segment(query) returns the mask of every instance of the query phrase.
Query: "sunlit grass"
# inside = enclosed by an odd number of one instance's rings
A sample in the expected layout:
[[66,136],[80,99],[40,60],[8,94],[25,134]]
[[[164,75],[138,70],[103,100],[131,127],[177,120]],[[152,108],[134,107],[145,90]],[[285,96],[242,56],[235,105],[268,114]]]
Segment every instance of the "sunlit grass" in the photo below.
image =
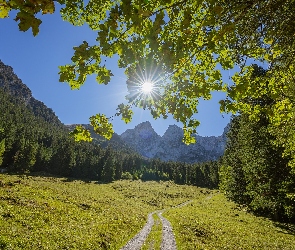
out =
[[[27,249],[33,250],[42,249],[119,249],[138,233],[146,222],[148,213],[158,210],[167,209],[163,214],[172,224],[177,243],[178,249],[294,249],[294,225],[275,224],[267,219],[263,218],[258,218],[240,209],[233,203],[227,201],[223,195],[217,192],[192,186],[179,185],[169,182],[118,181],[107,184],[69,180],[65,178],[29,176],[5,175],[0,174],[0,249],[10,250]],[[162,233],[162,226],[158,218],[154,215],[155,223],[151,233],[143,249],[159,249]],[[190,200],[194,202],[178,208],[174,206]],[[216,193],[211,198],[212,193]]]
[[[255,216],[239,208],[233,203],[226,200],[223,194],[216,194],[210,199],[205,199],[201,202],[194,202],[183,207],[170,210],[163,214],[171,222],[176,238],[178,249],[208,249],[212,250],[223,249],[260,249],[271,250],[295,249],[295,236],[294,225],[289,224],[277,224],[265,218]],[[282,226],[286,227],[283,230]],[[288,226],[290,230],[287,230]]]
[[0,244],[8,249],[107,249],[111,248],[116,249],[142,226],[146,219],[145,214],[152,208],[147,204],[137,204],[131,200],[126,202],[123,195],[118,192],[115,192],[112,186],[103,184],[85,183],[79,181],[67,182],[63,179],[35,177],[27,177],[19,184],[0,189],[1,198],[0,202],[1,206],[1,213]]
[[141,228],[146,222],[148,213],[160,209],[171,207],[184,201],[198,197],[200,193],[198,188],[187,186],[179,186],[169,182],[118,181],[110,184],[98,184],[94,182],[85,182],[77,180],[68,180],[64,178],[29,176],[0,175],[0,249],[119,249],[129,241]]
[[150,233],[142,247],[141,250],[145,250],[160,249],[162,238],[162,224],[160,219],[157,215],[156,212],[154,215],[153,213],[154,223],[154,224]]

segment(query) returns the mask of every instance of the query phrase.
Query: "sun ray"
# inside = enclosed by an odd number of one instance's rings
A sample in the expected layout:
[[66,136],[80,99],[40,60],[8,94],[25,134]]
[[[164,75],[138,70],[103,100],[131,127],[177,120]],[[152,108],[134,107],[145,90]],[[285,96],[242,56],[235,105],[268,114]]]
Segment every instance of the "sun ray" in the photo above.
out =
[[151,81],[145,81],[141,86],[141,90],[144,94],[148,94],[152,92],[153,91],[154,83]]
[[127,83],[128,93],[125,98],[130,102],[144,109],[152,109],[153,105],[159,100],[160,100],[163,94],[164,90],[164,85],[166,85],[164,80],[164,76],[161,70],[161,62],[152,61],[148,62],[149,60],[141,59],[139,63],[131,70],[129,71]]

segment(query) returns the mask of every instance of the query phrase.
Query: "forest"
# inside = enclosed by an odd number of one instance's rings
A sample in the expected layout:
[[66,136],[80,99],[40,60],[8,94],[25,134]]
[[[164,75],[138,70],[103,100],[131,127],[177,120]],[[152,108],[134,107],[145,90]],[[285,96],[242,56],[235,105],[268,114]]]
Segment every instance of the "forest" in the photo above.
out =
[[0,89],[1,98],[0,102],[1,114],[0,126],[1,130],[0,138],[1,144],[0,158],[1,166],[11,172],[45,172],[63,176],[81,178],[106,182],[122,179],[163,180],[172,180],[180,184],[189,184],[213,188],[218,186],[218,164],[214,162],[195,164],[191,164],[171,162],[164,162],[157,159],[149,160],[131,151],[121,150],[115,150],[110,147],[104,148],[94,142],[75,142],[74,138],[69,136],[69,131],[61,124],[47,122],[48,118],[46,115],[39,112],[39,116],[34,115],[32,111],[27,108],[21,100]]
[[[258,120],[251,119],[250,115],[243,112],[239,115],[232,118],[231,127],[227,135],[227,147],[224,154],[219,174],[221,180],[220,187],[225,193],[227,197],[242,205],[248,206],[254,211],[259,214],[264,214],[270,216],[275,219],[289,219],[294,221],[295,217],[295,173],[289,164],[292,158],[283,154],[285,147],[279,147],[274,144],[275,138],[270,132],[270,123],[266,114],[262,112]],[[246,98],[242,101],[254,107],[258,102],[261,107],[271,106],[275,105],[275,101],[271,97],[270,93],[266,93],[263,97],[257,98]],[[262,76],[266,74],[266,70],[253,64],[254,71],[251,77]]]
[[[255,123],[249,119],[249,115],[243,114],[233,117],[228,134],[228,141],[224,156],[219,161],[190,164],[179,162],[164,162],[158,159],[147,159],[131,151],[113,149],[109,146],[104,148],[94,142],[75,142],[74,138],[69,135],[69,130],[60,123],[50,123],[45,118],[46,114],[35,115],[31,110],[27,108],[21,100],[0,89],[0,102],[1,115],[0,126],[1,130],[0,139],[0,159],[1,167],[12,173],[21,173],[40,172],[75,178],[105,182],[123,179],[135,180],[140,179],[144,181],[154,180],[159,181],[172,181],[178,184],[185,184],[211,188],[220,188],[228,198],[248,208],[257,214],[267,216],[277,220],[290,221],[295,219],[294,193],[295,189],[295,176],[288,164],[289,159],[282,157],[283,149],[276,149],[271,142],[273,138],[267,130],[268,121],[265,116]],[[262,100],[245,100],[245,102],[252,103],[259,102],[270,106],[272,102],[266,95]],[[256,74],[262,74],[266,72],[261,68],[256,66]]]

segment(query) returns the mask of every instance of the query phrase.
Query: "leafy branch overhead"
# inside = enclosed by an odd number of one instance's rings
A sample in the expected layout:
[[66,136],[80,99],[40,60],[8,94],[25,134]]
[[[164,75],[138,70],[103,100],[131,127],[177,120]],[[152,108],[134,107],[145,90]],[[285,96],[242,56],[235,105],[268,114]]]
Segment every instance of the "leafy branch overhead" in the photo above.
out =
[[[157,91],[155,95],[148,96],[129,94],[127,98],[128,106],[149,109],[154,118],[166,118],[170,113],[177,121],[182,122],[185,133],[184,142],[191,143],[191,137],[199,123],[193,118],[197,112],[198,98],[211,99],[211,91],[225,91],[228,99],[221,101],[221,111],[230,112],[250,112],[252,119],[258,119],[261,111],[269,116],[272,134],[276,137],[276,144],[288,147],[287,155],[295,153],[294,132],[289,127],[294,126],[294,95],[295,7],[294,1],[266,0],[241,1],[209,0],[157,0],[153,1],[139,0],[92,0],[85,2],[81,0],[59,1],[54,2],[49,0],[25,1],[19,0],[0,2],[0,17],[6,17],[13,8],[18,11],[16,19],[19,23],[21,31],[31,27],[35,36],[38,32],[40,22],[35,19],[37,13],[51,13],[55,11],[54,4],[61,4],[61,16],[74,25],[87,24],[97,35],[97,44],[89,45],[85,40],[80,46],[74,47],[72,63],[60,67],[60,81],[69,83],[72,88],[78,88],[84,84],[88,75],[95,74],[98,82],[107,84],[113,75],[102,62],[107,57],[118,55],[118,66],[125,69],[128,91],[133,92],[138,82],[138,78],[143,75],[151,75],[156,76]],[[266,85],[271,98],[276,104],[262,108],[258,102],[251,107],[243,101],[246,97],[258,99],[264,95]],[[95,129],[102,135],[110,137],[112,130],[108,118],[96,119],[95,124],[104,129]],[[254,61],[268,67],[267,74],[251,79],[253,67],[249,64]],[[226,83],[222,77],[222,70],[231,70],[236,72],[231,81]],[[119,107],[118,111],[126,122],[130,121],[132,113]]]
[[9,17],[9,12],[13,10],[17,10],[16,16],[14,20],[19,22],[19,27],[20,31],[26,31],[31,28],[34,36],[36,36],[39,32],[39,27],[42,22],[39,18],[36,17],[36,14],[40,13],[45,14],[52,14],[55,10],[55,6],[54,1],[64,5],[65,1],[63,0],[59,0],[55,1],[51,0],[36,0],[32,1],[18,0],[0,0],[0,18],[4,18]]

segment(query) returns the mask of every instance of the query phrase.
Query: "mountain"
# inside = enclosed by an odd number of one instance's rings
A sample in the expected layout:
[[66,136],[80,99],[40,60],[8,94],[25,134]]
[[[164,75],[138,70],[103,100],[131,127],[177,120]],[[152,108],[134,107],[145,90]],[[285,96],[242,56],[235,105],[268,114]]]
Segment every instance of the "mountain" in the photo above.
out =
[[226,127],[224,133],[220,136],[216,136],[204,137],[195,135],[197,141],[195,144],[187,145],[182,142],[183,134],[183,130],[179,127],[175,125],[170,125],[162,137],[157,134],[152,127],[149,121],[137,125],[134,129],[129,129],[120,135],[122,140],[134,150],[144,156],[150,158],[158,158],[165,161],[176,161],[192,163],[197,162],[201,162],[215,160],[222,156],[225,148],[226,140]]
[[52,109],[48,108],[44,103],[34,98],[31,91],[18,77],[14,72],[12,67],[5,65],[0,59],[0,87],[4,89],[4,91],[8,93],[18,100],[26,105],[28,109],[30,109],[34,114],[34,115],[42,118],[46,121],[54,124],[62,126],[62,124],[58,118],[55,114]]
[[[139,124],[133,129],[128,129],[122,135],[114,134],[110,141],[105,140],[104,138],[94,133],[90,125],[82,125],[91,131],[92,131],[92,136],[95,140],[94,141],[104,147],[110,146],[115,149],[131,153],[135,151],[141,155],[148,158],[158,158],[165,161],[178,161],[191,163],[200,162],[218,159],[223,153],[225,147],[226,137],[224,132],[221,136],[216,136],[204,137],[196,135],[197,143],[187,146],[182,141],[183,134],[182,129],[175,125],[170,125],[165,133],[162,137],[156,133],[149,122],[144,122]],[[0,86],[6,92],[13,96],[17,100],[25,104],[27,108],[33,112],[35,116],[40,117],[46,121],[64,128],[64,125],[68,130],[73,130],[76,125],[66,125],[62,124],[51,108],[48,108],[44,103],[35,99],[32,95],[31,91],[18,77],[13,71],[12,67],[5,65],[0,59]]]
[[[31,91],[14,72],[12,67],[4,64],[0,59],[0,86],[5,92],[10,94],[16,102],[19,102],[23,104],[36,116],[41,118],[47,122],[51,124],[57,125],[64,129],[73,130],[76,125],[64,125],[55,114],[52,109],[48,108],[44,103],[34,98]],[[84,124],[83,126],[92,131],[92,136],[94,139],[94,141],[104,147],[110,146],[114,149],[127,152],[134,153],[134,151],[123,141],[119,135],[114,134],[111,140],[109,141],[98,135],[94,133],[92,127]]]
[[134,129],[129,129],[122,133],[120,137],[124,142],[137,152],[143,156],[150,158],[154,158],[158,151],[160,142],[161,142],[161,137],[155,132],[150,123],[151,122],[143,122],[135,127]]
[[134,150],[126,143],[122,139],[117,133],[114,133],[111,139],[109,140],[108,140],[101,136],[95,133],[92,126],[88,124],[70,124],[65,126],[69,131],[73,131],[77,125],[82,125],[84,128],[89,130],[93,139],[93,142],[100,145],[102,148],[111,147],[112,149],[127,153],[138,153]]

